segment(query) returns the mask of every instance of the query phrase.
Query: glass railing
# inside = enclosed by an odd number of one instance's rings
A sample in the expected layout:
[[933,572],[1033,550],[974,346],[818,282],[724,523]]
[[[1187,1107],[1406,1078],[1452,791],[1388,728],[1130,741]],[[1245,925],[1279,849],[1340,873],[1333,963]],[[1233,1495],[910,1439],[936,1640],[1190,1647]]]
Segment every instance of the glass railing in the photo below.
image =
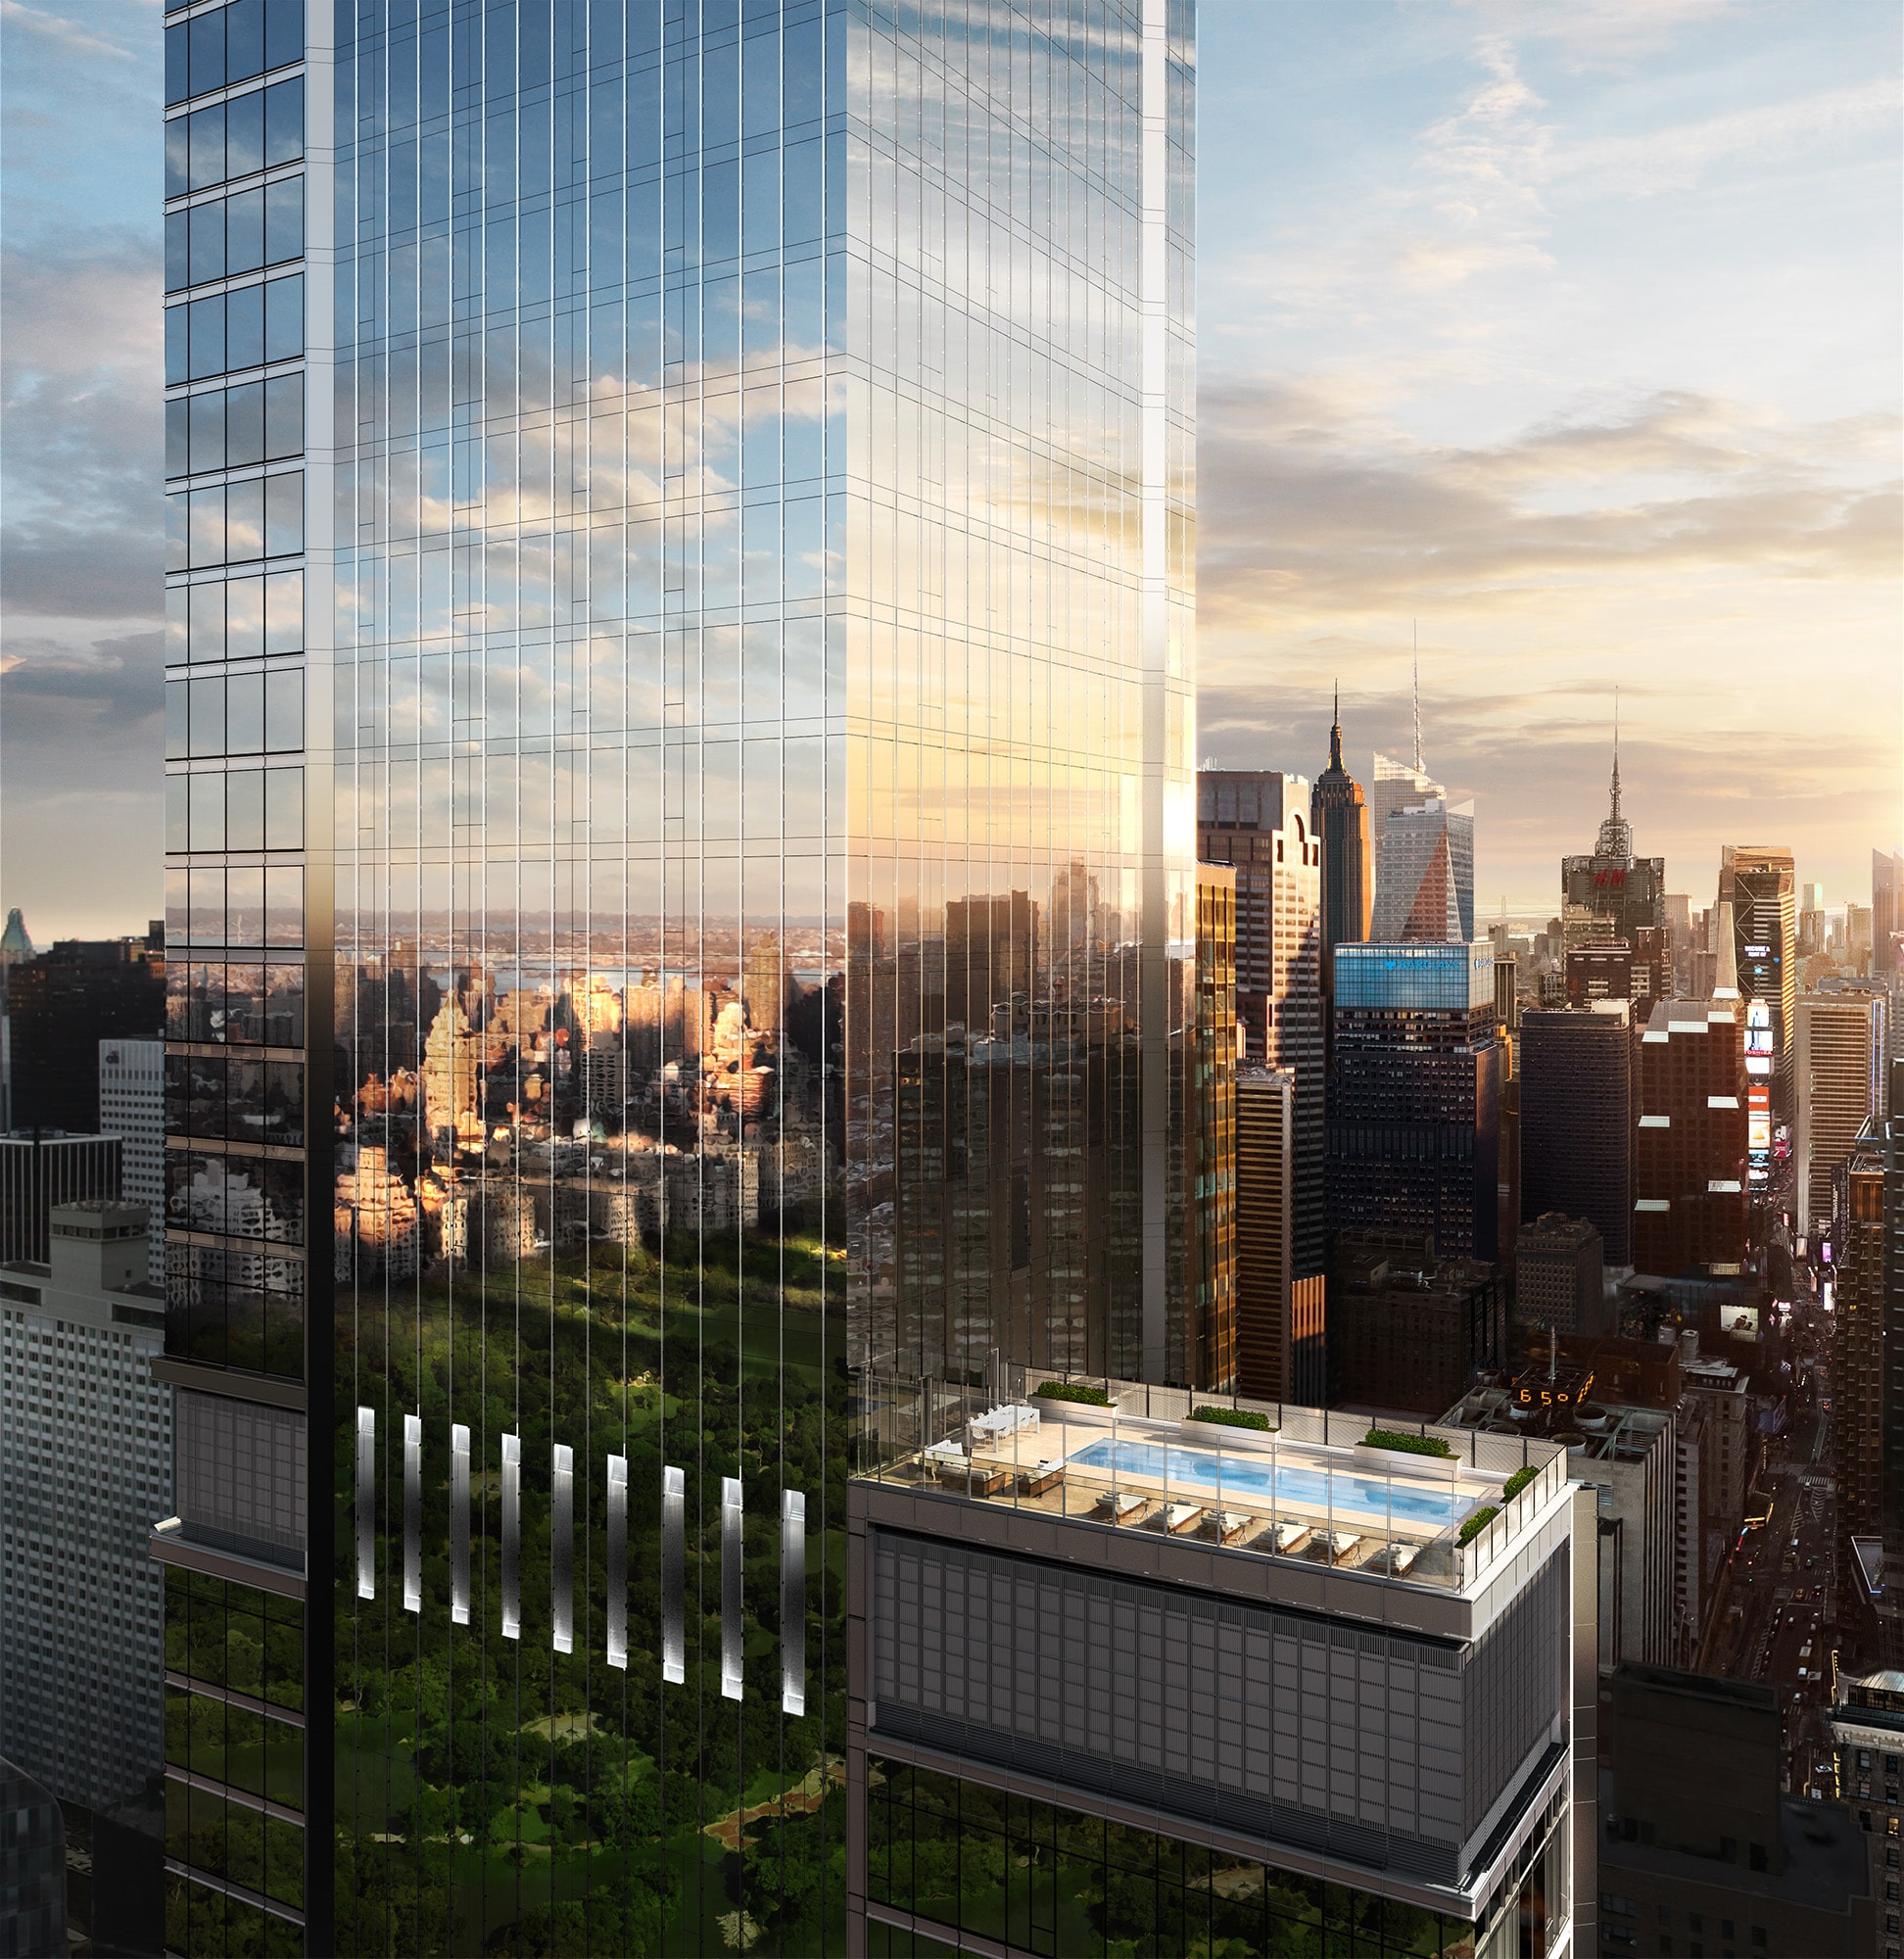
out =
[[861,1381],[858,1474],[871,1480],[1113,1529],[1144,1531],[1243,1554],[1265,1555],[1426,1586],[1465,1590],[1500,1556],[1565,1481],[1565,1451],[1533,1438],[1500,1437],[1415,1423],[1406,1433],[1423,1453],[1370,1444],[1366,1417],[1117,1381],[1062,1381],[1034,1370],[1006,1369],[987,1388],[930,1379],[866,1376]]

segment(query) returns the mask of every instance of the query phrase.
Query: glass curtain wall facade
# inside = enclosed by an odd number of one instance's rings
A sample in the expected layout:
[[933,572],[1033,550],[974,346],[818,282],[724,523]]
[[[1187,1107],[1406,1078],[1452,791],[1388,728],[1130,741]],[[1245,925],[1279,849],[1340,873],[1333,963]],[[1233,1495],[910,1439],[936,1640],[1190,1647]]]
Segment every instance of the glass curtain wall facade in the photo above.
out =
[[180,1952],[302,1952],[312,1879],[327,1866],[307,1801],[307,1630],[301,1441],[308,1387],[328,1369],[327,1287],[307,1273],[329,1246],[320,1154],[306,1146],[324,1126],[308,971],[307,875],[326,802],[311,754],[326,705],[308,683],[324,614],[306,456],[322,382],[308,388],[309,236],[315,227],[309,158],[324,141],[308,90],[302,0],[245,0],[190,10],[167,0],[165,50],[167,616],[166,672],[167,1003],[165,1099],[167,1350],[179,1464],[167,1547],[201,1567],[165,1560],[167,1942]]
[[955,1375],[1004,1360],[1196,1384],[1213,1344],[1199,1302],[1192,607],[1192,15],[1179,0],[884,7],[798,0],[239,0],[168,16],[169,695],[168,1348],[210,1404],[271,1411],[203,1428],[309,1461],[303,1559],[231,1531],[223,1566],[193,1517],[167,1554],[175,1742],[168,1938],[177,1950],[841,1950],[845,1667],[840,1535],[849,1398],[867,1366]]

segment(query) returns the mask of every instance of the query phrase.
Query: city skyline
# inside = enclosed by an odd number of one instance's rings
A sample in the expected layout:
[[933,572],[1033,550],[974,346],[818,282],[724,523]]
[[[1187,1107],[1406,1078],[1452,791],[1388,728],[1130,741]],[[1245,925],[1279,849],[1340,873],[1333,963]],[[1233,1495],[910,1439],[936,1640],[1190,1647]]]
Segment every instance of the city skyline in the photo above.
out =
[[[1409,664],[1419,634],[1424,755],[1454,800],[1476,799],[1476,916],[1551,910],[1556,858],[1586,848],[1604,810],[1615,687],[1622,691],[1625,796],[1641,851],[1666,857],[1668,888],[1712,903],[1723,842],[1786,842],[1833,907],[1868,901],[1868,852],[1899,838],[1895,531],[1882,518],[1898,401],[1889,351],[1895,288],[1894,104],[1877,77],[1896,66],[1896,24],[1876,6],[1835,9],[1830,35],[1797,7],[1595,5],[1555,24],[1515,6],[1283,10],[1272,37],[1252,29],[1258,10],[1229,1],[1201,9],[1203,211],[1199,761],[1317,776],[1327,760],[1332,687],[1340,681],[1346,762],[1365,782],[1372,752],[1412,753]],[[37,942],[129,931],[161,909],[159,855],[123,843],[158,832],[159,428],[159,154],[134,107],[157,88],[158,40],[134,0],[71,0],[7,13],[7,582],[2,903],[22,906]],[[74,89],[127,112],[89,119],[83,148],[61,107]],[[1269,210],[1243,189],[1268,168],[1299,193]],[[1822,631],[1835,655],[1773,700]],[[1305,87],[1263,116],[1297,63]],[[1338,124],[1356,131],[1346,155],[1323,139]],[[1652,298],[1620,314],[1630,278]]]
[[47,1946],[214,1959],[478,1950],[542,1955],[1322,1952],[1540,1959],[1737,1950],[1903,1957],[1904,1493],[1904,851],[1893,855],[1898,590],[1897,95],[1904,24],[1849,0],[1819,30],[1797,0],[4,0],[6,454],[0,872],[0,1941],[43,1904]]

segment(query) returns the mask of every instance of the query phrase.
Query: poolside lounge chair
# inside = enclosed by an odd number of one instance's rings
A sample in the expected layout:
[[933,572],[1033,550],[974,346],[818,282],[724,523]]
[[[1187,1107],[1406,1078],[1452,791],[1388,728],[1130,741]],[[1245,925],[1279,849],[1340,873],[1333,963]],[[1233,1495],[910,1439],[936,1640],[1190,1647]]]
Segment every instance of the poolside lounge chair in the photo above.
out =
[[1062,1459],[1040,1461],[1035,1468],[1027,1468],[1023,1473],[1023,1493],[1035,1497],[1046,1493],[1063,1481],[1067,1463]]
[[1301,1552],[1309,1542],[1312,1527],[1301,1521],[1283,1521],[1275,1523],[1267,1534],[1267,1548],[1279,1554],[1290,1555]]
[[1328,1559],[1335,1564],[1341,1564],[1349,1560],[1360,1546],[1362,1539],[1358,1534],[1341,1531],[1331,1532],[1325,1531],[1322,1535]]
[[1225,1510],[1217,1514],[1213,1514],[1211,1521],[1217,1541],[1225,1545],[1235,1544],[1247,1533],[1257,1520],[1252,1514]]
[[1106,1491],[1098,1499],[1097,1507],[1110,1515],[1112,1521],[1119,1523],[1136,1520],[1137,1515],[1145,1508],[1148,1500],[1139,1494],[1129,1492]]
[[1202,1506],[1186,1504],[1174,1504],[1169,1506],[1165,1518],[1164,1526],[1168,1534],[1179,1535],[1190,1533],[1199,1528],[1206,1513]]
[[1403,1543],[1393,1545],[1386,1554],[1385,1567],[1389,1574],[1398,1577],[1405,1574],[1420,1555],[1420,1547],[1414,1544]]

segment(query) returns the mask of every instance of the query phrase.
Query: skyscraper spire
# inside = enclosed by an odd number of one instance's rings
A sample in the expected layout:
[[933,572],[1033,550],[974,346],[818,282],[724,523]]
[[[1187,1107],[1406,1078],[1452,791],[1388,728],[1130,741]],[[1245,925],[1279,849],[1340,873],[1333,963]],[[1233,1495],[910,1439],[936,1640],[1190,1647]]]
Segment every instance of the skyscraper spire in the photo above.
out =
[[1616,686],[1615,694],[1615,717],[1611,786],[1611,820],[1616,823],[1620,821],[1619,731],[1619,692]]
[[1343,771],[1338,681],[1335,685],[1330,752],[1330,769]]
[[1414,767],[1417,774],[1423,772],[1419,693],[1418,622],[1413,622],[1414,640],[1413,674]]
[[1634,854],[1632,827],[1623,816],[1621,805],[1621,786],[1619,770],[1619,703],[1617,687],[1615,696],[1615,717],[1609,813],[1600,825],[1595,845],[1595,855],[1600,858],[1630,860]]

